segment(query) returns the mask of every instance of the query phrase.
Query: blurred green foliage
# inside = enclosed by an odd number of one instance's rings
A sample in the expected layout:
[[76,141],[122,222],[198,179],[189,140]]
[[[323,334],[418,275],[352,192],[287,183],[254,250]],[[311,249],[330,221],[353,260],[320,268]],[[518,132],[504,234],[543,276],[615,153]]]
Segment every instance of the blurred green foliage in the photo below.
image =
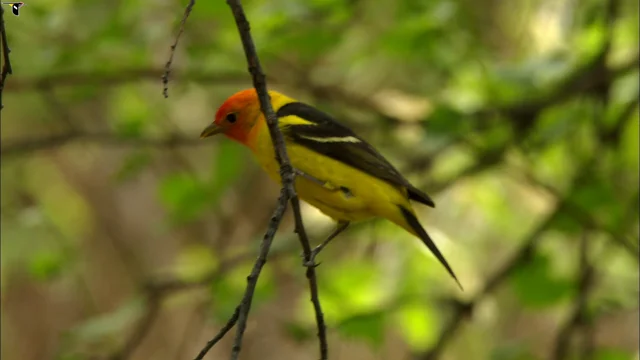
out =
[[[385,221],[354,225],[322,253],[318,271],[321,301],[329,329],[331,359],[546,359],[565,350],[565,359],[579,359],[585,348],[595,360],[637,359],[639,197],[638,2],[629,0],[523,0],[519,1],[421,0],[248,0],[244,3],[269,85],[331,113],[365,137],[418,186],[434,196],[438,208],[419,211],[424,224],[456,270],[465,289],[461,293],[417,241]],[[40,0],[22,8],[20,18],[4,12],[13,69],[3,93],[1,185],[2,358],[11,359],[88,359],[111,354],[133,359],[192,358],[233,312],[243,294],[247,277],[277,196],[277,188],[258,171],[247,150],[225,138],[201,142],[197,137],[226,96],[251,84],[236,27],[225,1],[197,1],[176,51],[169,83],[169,99],[162,97],[161,77],[186,2]],[[314,318],[295,237],[288,217],[281,227],[255,293],[247,338],[246,359],[304,359],[316,356]],[[312,209],[304,208],[305,223],[313,241],[318,241],[334,226]],[[568,326],[572,335],[566,349],[561,334]],[[581,322],[571,323],[572,313],[579,310]],[[228,356],[224,346],[210,358]],[[586,243],[587,261],[580,257]]]

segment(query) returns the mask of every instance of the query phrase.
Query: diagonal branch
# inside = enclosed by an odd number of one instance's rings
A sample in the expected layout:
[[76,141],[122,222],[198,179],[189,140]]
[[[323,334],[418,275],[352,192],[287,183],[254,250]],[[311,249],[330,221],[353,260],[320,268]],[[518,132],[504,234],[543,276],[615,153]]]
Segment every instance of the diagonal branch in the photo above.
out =
[[434,346],[426,352],[414,356],[414,360],[434,360],[438,359],[448,343],[452,340],[465,319],[471,316],[474,306],[482,301],[507,279],[510,274],[529,258],[535,249],[541,236],[552,223],[561,210],[559,205],[548,217],[531,232],[523,242],[523,244],[509,260],[494,274],[487,280],[484,286],[471,300],[464,302],[456,301],[453,315],[447,324],[440,333],[439,337]]
[[[566,211],[567,201],[567,195],[560,199],[554,209],[534,230],[529,233],[519,249],[516,252],[498,271],[488,278],[483,287],[471,300],[464,302],[456,301],[456,307],[450,320],[442,331],[435,345],[427,351],[414,356],[414,360],[433,360],[438,359],[448,343],[452,340],[466,318],[470,317],[474,307],[488,296],[497,288],[521,265],[527,262],[535,250],[542,236],[562,212]],[[581,168],[573,182],[573,186],[568,190],[567,194],[570,194],[574,187],[589,171],[595,159],[589,159]]]

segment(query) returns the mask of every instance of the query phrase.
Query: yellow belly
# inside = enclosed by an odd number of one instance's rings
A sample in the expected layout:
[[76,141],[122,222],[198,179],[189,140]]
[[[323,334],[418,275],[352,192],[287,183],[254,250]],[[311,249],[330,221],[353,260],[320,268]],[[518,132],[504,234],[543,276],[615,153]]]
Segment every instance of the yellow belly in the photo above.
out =
[[[328,189],[317,183],[302,176],[297,176],[295,186],[300,198],[315,207],[328,216],[336,220],[349,221],[357,221],[364,220],[374,217],[384,217],[393,221],[398,215],[397,208],[389,204],[408,204],[407,194],[400,189],[335,160],[322,156],[301,146],[292,144],[287,146],[288,154],[293,167],[316,179],[329,183],[338,189]],[[263,169],[276,181],[280,183],[279,167],[273,156],[273,148],[269,137],[267,141],[261,141],[259,146],[254,149],[254,153]],[[339,190],[342,186],[349,191]]]

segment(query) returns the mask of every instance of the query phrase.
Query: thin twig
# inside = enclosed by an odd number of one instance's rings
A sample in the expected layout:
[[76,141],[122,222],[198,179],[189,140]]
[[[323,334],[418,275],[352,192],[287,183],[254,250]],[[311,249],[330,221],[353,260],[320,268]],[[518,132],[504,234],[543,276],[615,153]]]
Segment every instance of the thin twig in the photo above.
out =
[[[287,191],[283,188],[275,210],[270,222],[268,229],[264,236],[260,246],[260,251],[257,259],[250,274],[247,278],[247,286],[243,297],[239,307],[239,313],[237,321],[236,335],[234,339],[234,343],[231,354],[231,359],[237,359],[240,353],[242,341],[247,322],[256,285],[262,268],[266,262],[268,253],[273,240],[284,214],[288,203]],[[223,333],[220,338],[225,335]],[[202,355],[206,354],[206,350]]]
[[[152,323],[159,313],[159,307],[164,299],[177,292],[206,286],[217,279],[219,279],[241,263],[250,259],[254,256],[253,251],[246,251],[223,261],[218,268],[212,271],[197,281],[189,282],[174,278],[164,279],[149,279],[144,289],[146,304],[146,311],[135,326],[131,336],[120,349],[118,349],[111,355],[106,359],[116,359],[125,360],[136,348],[149,331],[151,327],[144,323]],[[272,258],[281,256],[292,250],[288,248],[283,248],[271,254]],[[236,320],[232,318],[234,326]]]
[[2,63],[3,61],[2,69],[0,73],[0,112],[3,107],[2,99],[2,95],[5,84],[5,80],[9,74],[12,74],[12,68],[9,54],[11,50],[10,49],[7,40],[4,18],[4,7],[0,7],[0,40],[2,43]]
[[[311,298],[314,308],[318,333],[320,353],[323,360],[328,358],[328,346],[326,336],[326,327],[320,301],[316,276],[315,271],[315,265],[307,266],[306,275],[309,283]],[[295,223],[295,231],[298,235],[303,251],[305,265],[311,261],[311,247],[303,223],[301,214],[299,201],[297,197],[293,197],[291,200]]]
[[[25,92],[37,90],[43,87],[48,87],[53,89],[83,86],[95,86],[104,89],[114,86],[118,86],[136,82],[155,81],[165,75],[166,70],[162,68],[122,68],[115,71],[83,71],[47,73],[36,76],[20,76],[12,78],[11,82],[7,84],[6,89],[16,92]],[[173,69],[171,73],[171,81],[194,82],[200,84],[243,84],[247,82],[246,75],[235,72],[209,72],[199,69],[193,69],[181,71]],[[275,81],[270,76],[269,81]]]
[[234,313],[224,326],[215,337],[208,342],[207,343],[196,357],[195,360],[202,360],[209,350],[225,336],[237,322],[239,317],[241,305],[238,305],[235,309]]
[[184,30],[187,18],[188,18],[195,4],[195,0],[191,0],[185,9],[183,17],[181,21],[179,30],[174,42],[171,47],[169,59],[165,65],[164,73],[162,77],[163,87],[163,94],[165,98],[168,98],[168,87],[169,75],[171,71],[171,67],[173,60],[174,55],[180,38]]

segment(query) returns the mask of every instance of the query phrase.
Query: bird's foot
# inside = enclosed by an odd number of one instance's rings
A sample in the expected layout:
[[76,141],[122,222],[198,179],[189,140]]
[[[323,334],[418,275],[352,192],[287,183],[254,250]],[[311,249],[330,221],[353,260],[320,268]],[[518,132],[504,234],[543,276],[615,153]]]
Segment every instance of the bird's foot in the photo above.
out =
[[303,266],[308,267],[314,267],[314,268],[320,265],[320,263],[316,263],[315,260],[316,256],[319,254],[323,247],[324,246],[318,246],[311,250],[310,255],[308,259],[306,258],[304,253],[300,254],[303,259]]

